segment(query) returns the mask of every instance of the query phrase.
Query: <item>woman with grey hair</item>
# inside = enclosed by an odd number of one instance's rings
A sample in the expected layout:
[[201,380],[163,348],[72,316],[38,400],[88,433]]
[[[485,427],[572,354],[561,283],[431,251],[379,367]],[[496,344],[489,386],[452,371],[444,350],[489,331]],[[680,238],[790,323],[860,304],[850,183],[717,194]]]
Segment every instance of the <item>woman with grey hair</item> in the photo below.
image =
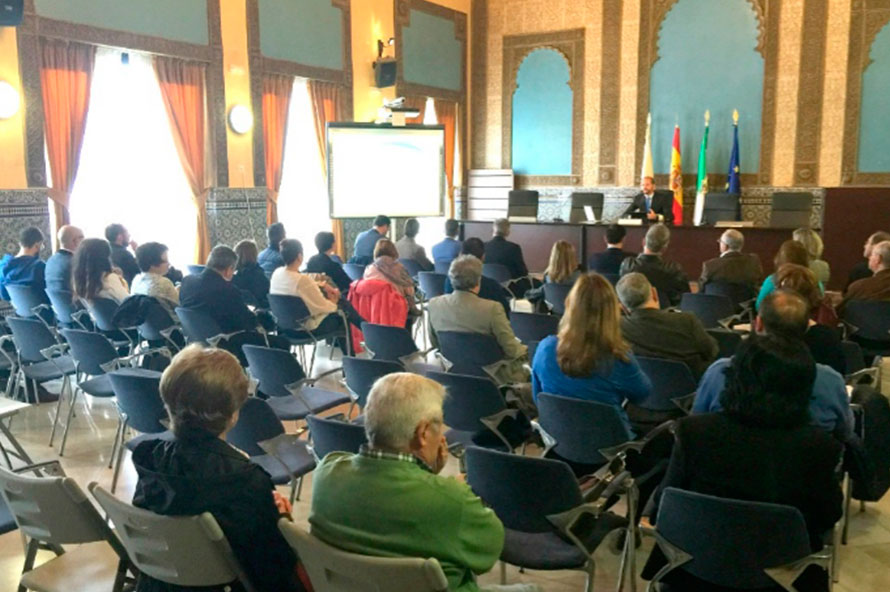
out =
[[799,242],[804,245],[809,256],[809,267],[815,275],[818,282],[820,282],[823,286],[828,284],[830,277],[830,267],[828,263],[821,258],[823,254],[824,246],[822,239],[812,228],[799,228],[793,231],[792,239]]

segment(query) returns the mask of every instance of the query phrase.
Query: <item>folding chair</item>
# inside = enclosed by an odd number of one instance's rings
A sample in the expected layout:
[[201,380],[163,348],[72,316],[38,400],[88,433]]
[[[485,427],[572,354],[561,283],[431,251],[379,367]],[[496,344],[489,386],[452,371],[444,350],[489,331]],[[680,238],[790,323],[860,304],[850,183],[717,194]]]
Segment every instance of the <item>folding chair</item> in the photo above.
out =
[[434,261],[434,272],[438,274],[447,275],[449,271],[450,267],[452,261]]
[[496,374],[499,368],[505,363],[503,351],[493,336],[467,332],[445,331],[438,331],[439,353],[449,372],[490,378],[497,381]]
[[734,331],[721,328],[713,328],[711,329],[706,329],[707,333],[717,341],[718,347],[718,359],[723,358],[732,357],[740,346],[742,341],[742,335]]
[[111,299],[98,297],[91,300],[81,299],[98,331],[105,335],[114,342],[115,347],[128,346],[130,355],[134,352],[138,342],[138,332],[136,327],[119,327],[113,318],[119,307],[119,303]]
[[693,403],[698,384],[688,366],[682,362],[667,359],[637,356],[637,360],[642,370],[650,380],[653,388],[650,396],[640,402],[627,405],[628,414],[632,422],[636,424],[633,411],[639,409],[650,412],[656,418],[647,420],[649,425],[639,425],[644,433],[667,420],[677,418],[688,413]]
[[412,365],[425,365],[426,357],[432,350],[420,351],[417,347],[416,343],[408,330],[400,327],[381,325],[364,322],[361,327],[364,338],[364,346],[372,355],[373,359],[396,362],[400,363],[407,368]]
[[309,428],[311,439],[311,446],[314,456],[319,462],[331,452],[338,451],[358,453],[361,445],[368,443],[364,427],[335,418],[326,418],[315,415],[310,415],[305,418]]
[[405,368],[399,363],[390,361],[352,357],[344,357],[343,362],[343,370],[347,387],[352,397],[352,403],[347,415],[351,415],[354,405],[363,410],[371,389],[376,380],[391,373],[404,372]]
[[[351,333],[345,314],[339,310],[335,313],[339,316],[342,322],[342,326],[333,331],[323,332],[306,329],[303,324],[311,315],[308,308],[303,300],[297,296],[270,294],[268,298],[271,312],[275,319],[279,335],[288,339],[293,346],[300,347],[307,345],[312,345],[312,354],[308,366],[310,376],[313,371],[318,343],[325,340],[344,339],[346,343],[346,352],[352,352]],[[306,366],[304,356],[302,365]]]
[[544,300],[554,314],[562,316],[565,312],[565,302],[573,286],[569,285],[552,283],[545,283],[543,286],[544,296]]
[[8,292],[14,309],[17,315],[23,318],[38,318],[50,327],[55,326],[55,318],[47,296],[44,292],[29,285],[13,285],[5,286]]
[[364,265],[361,265],[349,263],[344,263],[342,267],[344,271],[351,280],[354,281],[362,279],[364,275],[365,267]]
[[680,310],[694,314],[701,322],[706,329],[722,327],[729,329],[733,321],[740,320],[735,315],[735,309],[731,300],[725,296],[686,293],[681,296]]
[[510,323],[514,333],[519,340],[525,344],[534,341],[539,342],[548,336],[557,334],[559,327],[560,318],[554,315],[527,313],[513,311],[510,316]]
[[868,357],[890,355],[890,302],[884,301],[877,301],[855,300],[848,303],[844,309],[842,320],[846,329],[847,339],[858,342]]
[[444,295],[444,286],[447,275],[441,273],[425,271],[420,271],[417,275],[417,279],[419,283],[420,289],[423,294],[426,301],[439,296]]
[[83,308],[76,302],[72,293],[68,291],[47,289],[46,292],[59,325],[66,328],[89,330],[93,330],[94,326],[89,317],[89,312]]
[[419,264],[415,260],[406,258],[399,258],[398,262],[402,264],[405,269],[412,278],[416,280],[419,273],[423,271]]
[[[34,403],[38,403],[37,385],[50,381],[59,379],[63,380],[62,388],[57,404],[56,415],[58,415],[62,397],[71,390],[69,376],[75,373],[75,365],[73,359],[66,354],[66,346],[60,343],[55,332],[51,330],[40,320],[33,318],[29,319],[13,317],[7,317],[6,322],[12,334],[11,339],[15,346],[17,356],[15,360],[16,376],[13,387],[16,396],[21,388],[22,400],[27,400],[27,381],[31,381],[34,394]],[[10,336],[0,337],[0,348],[6,356],[4,347]]]

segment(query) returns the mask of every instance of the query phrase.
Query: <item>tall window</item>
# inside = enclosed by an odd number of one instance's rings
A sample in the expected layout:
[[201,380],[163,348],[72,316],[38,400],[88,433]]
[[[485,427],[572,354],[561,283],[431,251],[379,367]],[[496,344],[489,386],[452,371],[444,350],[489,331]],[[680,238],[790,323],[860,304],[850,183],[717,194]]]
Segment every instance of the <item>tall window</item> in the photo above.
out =
[[168,245],[170,261],[180,267],[193,262],[196,240],[196,213],[191,191],[176,149],[158,85],[149,56],[130,51],[126,65],[119,50],[100,48],[97,52],[84,140],[78,172],[70,200],[71,222],[82,228],[88,237],[103,237],[105,225],[115,222],[125,225],[136,242],[158,241]]

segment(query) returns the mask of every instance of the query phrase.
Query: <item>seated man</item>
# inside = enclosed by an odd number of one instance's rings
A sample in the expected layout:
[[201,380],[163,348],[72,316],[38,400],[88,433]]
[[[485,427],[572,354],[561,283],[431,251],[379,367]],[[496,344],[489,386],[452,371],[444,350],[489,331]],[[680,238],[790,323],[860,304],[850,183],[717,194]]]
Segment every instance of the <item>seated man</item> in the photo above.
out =
[[[239,562],[258,591],[269,592],[302,591],[306,589],[297,574],[297,557],[280,533],[277,524],[281,516],[290,518],[287,502],[279,496],[267,472],[247,458],[245,454],[226,443],[225,434],[237,423],[239,410],[248,396],[248,379],[235,358],[225,351],[192,345],[177,354],[165,371],[160,381],[160,394],[170,418],[174,438],[148,440],[138,444],[133,453],[133,462],[139,474],[132,505],[163,515],[186,516],[209,512],[214,516]],[[167,585],[142,574],[137,587],[139,591],[154,592],[185,589]],[[244,590],[239,584],[224,589]],[[223,590],[222,586],[205,590]]]
[[139,294],[156,298],[171,312],[179,305],[179,292],[172,282],[165,276],[169,269],[168,252],[167,246],[156,242],[149,242],[141,245],[136,249],[136,256],[137,262],[142,272],[134,278],[130,288],[131,294]]
[[855,264],[850,272],[845,290],[854,282],[860,279],[872,277],[873,273],[869,267],[869,260],[871,257],[873,247],[880,242],[890,241],[890,233],[882,231],[878,231],[869,236],[864,245],[863,255],[864,259]]
[[391,221],[389,217],[384,215],[378,215],[373,222],[373,227],[359,234],[355,239],[353,256],[350,258],[349,263],[361,265],[367,265],[373,262],[374,259],[373,254],[377,241],[386,236],[390,230]]
[[[507,240],[511,227],[510,222],[505,218],[501,218],[494,221],[493,226],[493,238],[485,244],[485,252],[486,262],[490,264],[499,264],[509,269],[511,279],[523,278],[528,275],[528,270],[524,261],[521,246],[516,243]],[[523,294],[524,290],[515,293]]]
[[450,265],[451,261],[461,254],[461,243],[457,238],[459,234],[459,223],[453,219],[448,219],[445,223],[445,239],[433,246],[431,251],[434,264],[438,263]]
[[60,228],[57,236],[60,247],[46,262],[45,275],[46,289],[73,292],[72,283],[72,260],[75,251],[84,237],[83,231],[75,226],[65,225]]
[[709,282],[720,282],[747,285],[751,286],[753,292],[764,276],[761,262],[757,254],[746,254],[741,252],[745,241],[742,233],[734,229],[728,229],[722,234],[719,242],[720,256],[704,262],[699,283],[702,289]]
[[286,233],[284,225],[279,221],[268,226],[266,231],[267,237],[267,247],[259,253],[257,260],[258,265],[262,268],[267,277],[270,277],[273,272],[278,268],[284,265],[279,249],[280,242],[286,238]]
[[680,265],[675,262],[664,260],[663,255],[667,248],[670,240],[670,231],[664,224],[657,224],[649,228],[643,242],[644,252],[634,258],[627,258],[621,265],[620,272],[622,276],[632,272],[639,272],[646,276],[655,289],[667,298],[671,307],[679,304],[682,294],[690,291],[688,279]]
[[[846,442],[852,435],[853,418],[850,409],[844,378],[828,366],[816,363],[816,375],[809,406],[811,423],[831,432],[842,442]],[[783,290],[778,290],[765,297],[755,321],[755,330],[760,334],[775,336],[794,342],[801,348],[806,348],[803,338],[808,325],[809,305],[803,298],[795,293]],[[701,379],[693,407],[693,413],[717,412],[722,408],[720,397],[725,388],[726,380],[725,369],[731,365],[731,358],[723,358],[712,364]]]
[[[480,289],[478,295],[480,298],[497,302],[502,305],[506,315],[509,319],[510,313],[510,307],[508,299],[509,295],[506,291],[496,280],[482,276],[480,282]],[[484,243],[478,238],[473,237],[465,240],[462,244],[460,255],[472,255],[484,263],[485,259],[485,252]],[[453,293],[454,289],[451,283],[450,276],[446,275],[444,289],[444,293],[447,294]]]
[[335,242],[335,237],[333,233],[324,231],[316,234],[314,242],[318,252],[307,261],[306,268],[306,272],[316,274],[323,274],[330,278],[340,291],[343,294],[347,293],[352,281],[342,268],[342,265],[333,259]]
[[686,363],[697,380],[716,358],[719,349],[715,339],[708,334],[697,317],[690,313],[660,310],[657,292],[641,273],[630,273],[621,278],[616,287],[618,297],[627,314],[621,320],[621,331],[625,340],[630,343],[636,355],[675,360]]
[[112,265],[120,269],[127,284],[131,286],[133,279],[141,271],[134,256],[128,249],[128,247],[135,251],[138,245],[132,240],[126,228],[122,224],[114,223],[107,226],[105,230],[105,237],[111,246],[111,257]]
[[670,191],[657,191],[653,177],[647,176],[642,179],[640,193],[634,196],[631,203],[620,217],[626,217],[633,213],[639,213],[644,214],[647,220],[651,222],[663,221],[665,224],[672,225],[674,221],[673,206],[674,197]]
[[591,255],[588,263],[589,270],[605,275],[611,275],[618,276],[620,273],[620,267],[623,261],[630,257],[634,257],[634,254],[623,250],[623,242],[626,235],[625,227],[617,224],[611,224],[606,231],[604,239],[607,247],[605,251],[600,253],[595,253]]
[[528,348],[516,338],[502,307],[495,302],[483,299],[479,297],[482,262],[473,256],[463,255],[453,261],[449,270],[449,277],[455,292],[431,299],[428,304],[432,344],[438,347],[437,332],[442,331],[476,333],[493,336],[497,341],[509,363],[500,367],[496,377],[499,384],[529,383],[531,375],[525,366],[528,362]]
[[395,244],[400,259],[408,259],[416,262],[420,267],[422,271],[432,271],[434,267],[433,263],[426,257],[424,246],[417,244],[415,238],[419,231],[420,225],[416,218],[409,218],[404,225],[403,235]]
[[20,248],[16,256],[4,255],[0,262],[0,297],[9,302],[10,296],[6,288],[8,285],[29,286],[45,298],[44,291],[46,287],[45,282],[45,263],[40,259],[39,254],[44,242],[43,233],[37,227],[27,227],[20,232],[19,243]]
[[869,261],[869,269],[873,272],[873,276],[855,281],[848,288],[841,303],[838,308],[838,313],[842,315],[845,307],[852,300],[890,301],[890,241],[885,241],[875,245],[872,249]]
[[[499,558],[504,543],[504,528],[497,516],[460,480],[438,476],[448,458],[443,412],[444,388],[436,382],[416,374],[396,373],[380,378],[372,387],[364,412],[367,441],[358,454],[334,452],[327,455],[314,471],[312,503],[309,521],[313,535],[329,544],[353,553],[390,557],[436,558],[448,579],[448,590],[460,592],[479,591],[475,576],[489,571]],[[489,586],[485,590],[538,590],[537,586]]]

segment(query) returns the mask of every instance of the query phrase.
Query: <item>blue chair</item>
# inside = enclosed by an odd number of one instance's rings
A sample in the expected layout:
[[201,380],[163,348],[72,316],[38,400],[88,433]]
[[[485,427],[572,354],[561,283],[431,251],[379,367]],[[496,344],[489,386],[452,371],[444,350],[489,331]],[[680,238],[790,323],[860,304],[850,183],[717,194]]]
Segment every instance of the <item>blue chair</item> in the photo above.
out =
[[890,302],[879,301],[852,300],[844,307],[842,320],[847,330],[847,338],[860,344],[866,355],[870,358],[877,355],[886,356],[890,355]]
[[35,288],[29,285],[13,285],[6,285],[11,302],[17,315],[23,318],[38,318],[44,322],[49,326],[54,326],[55,320],[47,295],[42,291]]
[[668,487],[661,498],[656,529],[656,539],[666,556],[673,559],[653,577],[652,586],[656,585],[670,572],[680,569],[712,585],[736,589],[758,589],[775,587],[778,583],[783,589],[794,592],[793,582],[809,565],[818,565],[828,570],[831,559],[830,548],[813,555],[805,521],[799,510],[789,506],[722,498]]
[[601,273],[601,275],[614,286],[616,286],[619,280],[620,280],[620,276],[619,274],[615,274]]
[[303,420],[308,414],[316,414],[350,402],[350,397],[344,394],[312,387],[319,378],[308,379],[299,363],[291,353],[280,349],[245,344],[242,348],[247,360],[250,374],[259,381],[259,391],[267,397],[266,401],[281,421]]
[[179,351],[184,344],[182,329],[176,321],[162,304],[156,298],[151,298],[147,301],[145,320],[136,328],[140,337],[155,347],[168,346],[174,353]]
[[419,264],[415,260],[406,258],[399,258],[398,260],[403,266],[410,276],[416,280],[419,273],[423,270]]
[[406,364],[409,359],[414,358],[421,362],[426,352],[418,351],[416,343],[408,330],[401,327],[382,325],[364,322],[362,325],[365,347],[373,353],[373,359],[390,361]]
[[186,266],[189,275],[200,275],[205,270],[206,266],[205,265],[191,264]]
[[138,330],[134,327],[119,327],[114,318],[120,305],[116,301],[106,298],[95,298],[91,300],[82,299],[96,328],[114,342],[116,347],[128,347],[131,354],[138,343]]
[[706,329],[707,333],[716,340],[719,348],[718,355],[718,359],[728,357],[732,357],[738,349],[742,341],[742,335],[734,331],[721,328],[714,328],[710,329]]
[[434,261],[434,272],[438,274],[447,275],[449,271],[450,267],[452,261]]
[[565,303],[569,293],[573,286],[571,285],[552,283],[545,283],[543,287],[545,303],[549,305],[553,313],[562,316],[565,312]]
[[702,292],[707,295],[725,296],[731,300],[737,312],[741,312],[745,307],[750,308],[758,294],[754,286],[748,284],[718,281],[711,281],[704,285]]
[[488,263],[483,263],[482,272],[483,276],[494,280],[503,285],[510,283],[513,279],[508,268],[502,264]]
[[[555,460],[515,455],[478,447],[468,447],[466,453],[467,483],[497,515],[505,527],[505,543],[500,558],[503,562],[523,568],[548,571],[569,569],[586,571],[587,575],[586,590],[592,592],[595,572],[594,552],[608,534],[615,530],[628,528],[628,520],[603,509],[602,505],[585,502],[575,476],[566,464]],[[622,564],[630,566],[633,578],[634,548],[633,544],[624,546],[627,554]]]
[[54,333],[41,321],[34,318],[29,319],[12,317],[6,319],[16,351],[15,367],[16,373],[13,388],[16,397],[21,389],[21,399],[27,400],[27,381],[31,381],[33,392],[33,403],[39,403],[37,386],[49,381],[61,379],[63,381],[61,394],[56,404],[56,417],[58,417],[62,396],[71,390],[69,376],[75,373],[75,365],[73,359],[67,354]]
[[498,366],[504,359],[504,353],[494,336],[466,332],[440,331],[436,333],[439,344],[439,353],[452,365],[448,371],[456,373],[491,378],[493,379]]
[[651,395],[641,402],[637,402],[634,406],[652,411],[669,412],[679,412],[677,401],[694,394],[697,389],[698,384],[688,366],[682,362],[667,359],[638,356],[636,358],[641,368],[650,380],[653,386]]
[[876,358],[872,365],[867,365],[864,353],[862,347],[858,343],[844,339],[841,344],[845,360],[845,377],[847,384],[854,387],[859,384],[869,384],[876,385],[876,389],[880,384],[881,370],[881,358]]
[[59,325],[65,328],[93,330],[94,326],[89,317],[89,313],[76,302],[73,295],[70,291],[46,289],[46,292]]
[[247,454],[251,461],[262,467],[271,476],[273,484],[278,485],[291,484],[291,503],[298,497],[303,477],[315,468],[315,460],[306,443],[293,434],[286,434],[283,426],[273,410],[264,400],[254,397],[249,397],[240,410],[238,421],[227,434],[227,441]]
[[176,307],[175,312],[180,321],[184,333],[189,343],[204,343],[216,348],[221,341],[227,341],[243,331],[239,331],[227,334],[223,332],[218,323],[204,310],[197,308]]
[[697,317],[706,329],[727,326],[735,313],[735,307],[729,297],[707,294],[700,294],[684,293],[681,298],[679,310],[691,313]]
[[[301,347],[307,345],[312,345],[312,352],[308,366],[310,375],[312,374],[318,343],[327,339],[343,339],[346,343],[346,351],[352,352],[351,335],[346,319],[342,312],[330,313],[339,315],[342,321],[341,326],[333,331],[323,332],[305,329],[302,323],[311,316],[308,308],[303,300],[297,296],[270,294],[268,297],[270,310],[275,319],[279,334],[289,340],[292,346]],[[303,360],[305,366],[305,356]]]
[[338,451],[354,453],[358,453],[361,446],[367,443],[367,438],[363,426],[332,418],[325,418],[310,414],[306,419],[311,436],[313,453],[319,462],[331,452]]
[[526,313],[513,311],[510,317],[510,323],[517,338],[522,342],[526,344],[533,341],[539,342],[548,336],[557,334],[559,326],[560,318],[553,315]]
[[342,267],[347,276],[353,281],[359,280],[363,278],[365,269],[366,266],[352,263],[345,263]]
[[562,458],[573,463],[589,466],[600,466],[610,460],[602,451],[613,449],[633,440],[617,409],[612,405],[542,392],[537,395],[537,403],[539,414],[537,421],[540,427],[544,431],[545,455],[552,450]]
[[445,281],[447,276],[439,273],[426,271],[420,271],[417,276],[420,288],[426,301],[444,294]]
[[[344,357],[342,365],[347,387],[353,397],[353,404],[363,409],[371,389],[376,380],[391,373],[404,372],[405,368],[401,364],[391,361],[350,357]],[[352,410],[350,407],[350,415]]]

